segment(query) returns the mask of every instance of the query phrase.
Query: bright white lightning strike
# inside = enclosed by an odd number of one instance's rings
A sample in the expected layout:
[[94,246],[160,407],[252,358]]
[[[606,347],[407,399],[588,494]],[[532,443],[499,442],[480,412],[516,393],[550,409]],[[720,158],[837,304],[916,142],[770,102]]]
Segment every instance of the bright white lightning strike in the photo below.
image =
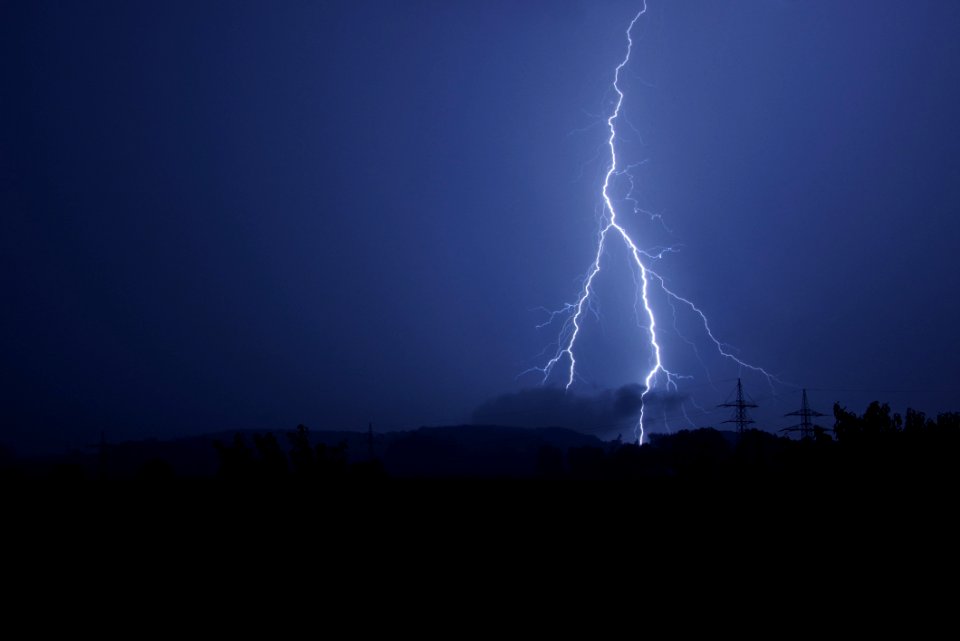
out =
[[[626,31],[627,47],[625,56],[615,69],[612,87],[616,95],[616,101],[612,111],[606,120],[609,136],[607,140],[610,160],[601,191],[604,207],[604,224],[599,233],[595,257],[587,274],[579,297],[575,303],[567,304],[560,310],[551,313],[548,321],[541,326],[549,324],[559,315],[569,314],[561,334],[561,342],[555,355],[540,369],[545,381],[559,362],[565,357],[569,363],[565,386],[568,390],[574,381],[576,368],[575,345],[581,329],[581,322],[585,309],[589,306],[594,280],[601,271],[601,260],[611,233],[623,241],[630,252],[639,273],[638,296],[647,317],[647,327],[652,355],[652,366],[643,378],[644,389],[641,395],[641,405],[637,428],[638,443],[643,444],[646,398],[661,373],[665,379],[667,389],[677,390],[677,380],[684,377],[671,372],[665,367],[658,338],[656,316],[650,302],[649,292],[651,279],[656,280],[661,290],[671,299],[682,303],[700,317],[707,335],[722,356],[735,362],[741,366],[763,374],[769,381],[778,380],[762,368],[743,362],[730,353],[724,344],[715,337],[703,312],[691,301],[668,289],[663,277],[650,269],[642,259],[655,260],[676,249],[671,247],[648,251],[641,249],[617,219],[617,212],[609,192],[612,177],[624,174],[633,182],[629,172],[633,165],[619,169],[616,149],[617,131],[616,126],[625,96],[619,84],[622,70],[629,64],[634,42],[632,35],[633,27],[647,11],[646,0],[629,24]],[[650,215],[660,220],[660,215]]]

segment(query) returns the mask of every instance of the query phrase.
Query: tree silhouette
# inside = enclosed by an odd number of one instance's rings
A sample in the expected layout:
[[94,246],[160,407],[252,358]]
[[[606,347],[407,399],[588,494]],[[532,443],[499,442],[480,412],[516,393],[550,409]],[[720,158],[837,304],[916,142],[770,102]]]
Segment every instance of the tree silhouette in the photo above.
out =
[[232,445],[227,445],[215,440],[214,444],[220,459],[219,478],[230,481],[248,481],[253,479],[255,463],[253,455],[240,434],[235,434]]
[[259,476],[264,480],[273,481],[279,480],[287,476],[288,470],[287,460],[279,445],[278,441],[271,432],[264,435],[255,434],[253,438],[255,447],[259,455],[256,468]]

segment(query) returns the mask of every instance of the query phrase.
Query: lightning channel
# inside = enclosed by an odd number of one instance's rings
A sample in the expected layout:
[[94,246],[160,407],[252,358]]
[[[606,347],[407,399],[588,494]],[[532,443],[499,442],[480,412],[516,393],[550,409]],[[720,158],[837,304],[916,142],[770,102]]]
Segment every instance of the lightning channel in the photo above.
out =
[[627,26],[625,55],[614,70],[612,87],[615,97],[613,108],[606,119],[609,159],[601,190],[603,204],[601,222],[594,257],[585,277],[576,302],[566,304],[559,311],[549,312],[549,319],[537,327],[549,325],[557,318],[565,315],[555,353],[544,366],[532,368],[541,373],[545,384],[556,368],[566,366],[565,389],[569,390],[576,377],[576,344],[583,328],[584,313],[590,309],[595,281],[602,269],[602,259],[611,239],[622,241],[628,250],[636,271],[638,309],[642,307],[646,323],[637,323],[646,331],[650,348],[649,368],[642,375],[644,389],[641,395],[640,410],[635,432],[638,444],[644,443],[648,395],[657,383],[662,381],[667,391],[677,391],[677,380],[691,377],[678,374],[667,369],[658,333],[659,329],[651,298],[651,285],[655,284],[670,300],[683,304],[698,316],[707,335],[721,355],[742,367],[764,375],[770,384],[779,380],[764,369],[741,360],[731,352],[732,347],[716,338],[705,314],[695,303],[668,288],[665,279],[644,261],[657,261],[668,253],[677,252],[677,247],[657,247],[651,250],[642,249],[618,220],[618,213],[610,193],[612,179],[625,174],[630,182],[630,191],[624,200],[632,203],[634,213],[644,213],[662,224],[662,216],[642,210],[633,195],[635,185],[630,170],[642,163],[620,167],[617,151],[617,126],[626,96],[620,85],[621,74],[630,62],[634,47],[633,28],[647,11],[647,1],[643,0],[642,6]]

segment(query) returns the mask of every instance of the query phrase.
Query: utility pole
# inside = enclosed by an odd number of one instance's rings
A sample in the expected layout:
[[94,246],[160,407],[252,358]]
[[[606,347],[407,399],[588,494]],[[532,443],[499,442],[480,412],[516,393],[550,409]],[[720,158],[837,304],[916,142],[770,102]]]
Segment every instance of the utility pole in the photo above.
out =
[[731,418],[723,423],[736,423],[738,434],[742,435],[746,430],[748,425],[753,424],[755,421],[751,419],[747,411],[748,408],[757,408],[758,406],[746,397],[743,391],[741,379],[738,378],[736,393],[736,400],[732,402],[728,401],[717,406],[735,408]]
[[800,410],[785,414],[784,416],[796,416],[800,417],[800,423],[780,430],[784,432],[790,432],[799,431],[801,440],[813,438],[815,429],[825,429],[820,426],[813,424],[812,418],[826,416],[823,413],[810,409],[807,396],[807,389],[802,389],[802,404]]

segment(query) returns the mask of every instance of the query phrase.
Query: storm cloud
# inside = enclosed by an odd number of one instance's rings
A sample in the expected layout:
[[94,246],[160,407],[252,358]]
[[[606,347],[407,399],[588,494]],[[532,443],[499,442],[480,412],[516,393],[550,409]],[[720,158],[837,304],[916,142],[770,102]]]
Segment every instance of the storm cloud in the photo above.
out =
[[[484,402],[473,412],[473,421],[477,423],[511,425],[527,427],[559,426],[586,432],[600,434],[632,429],[635,425],[642,405],[643,385],[630,384],[613,389],[607,389],[591,394],[583,394],[552,387],[531,388],[495,397]],[[682,394],[653,390],[646,396],[648,407],[656,406],[658,410],[678,408],[685,398]]]

